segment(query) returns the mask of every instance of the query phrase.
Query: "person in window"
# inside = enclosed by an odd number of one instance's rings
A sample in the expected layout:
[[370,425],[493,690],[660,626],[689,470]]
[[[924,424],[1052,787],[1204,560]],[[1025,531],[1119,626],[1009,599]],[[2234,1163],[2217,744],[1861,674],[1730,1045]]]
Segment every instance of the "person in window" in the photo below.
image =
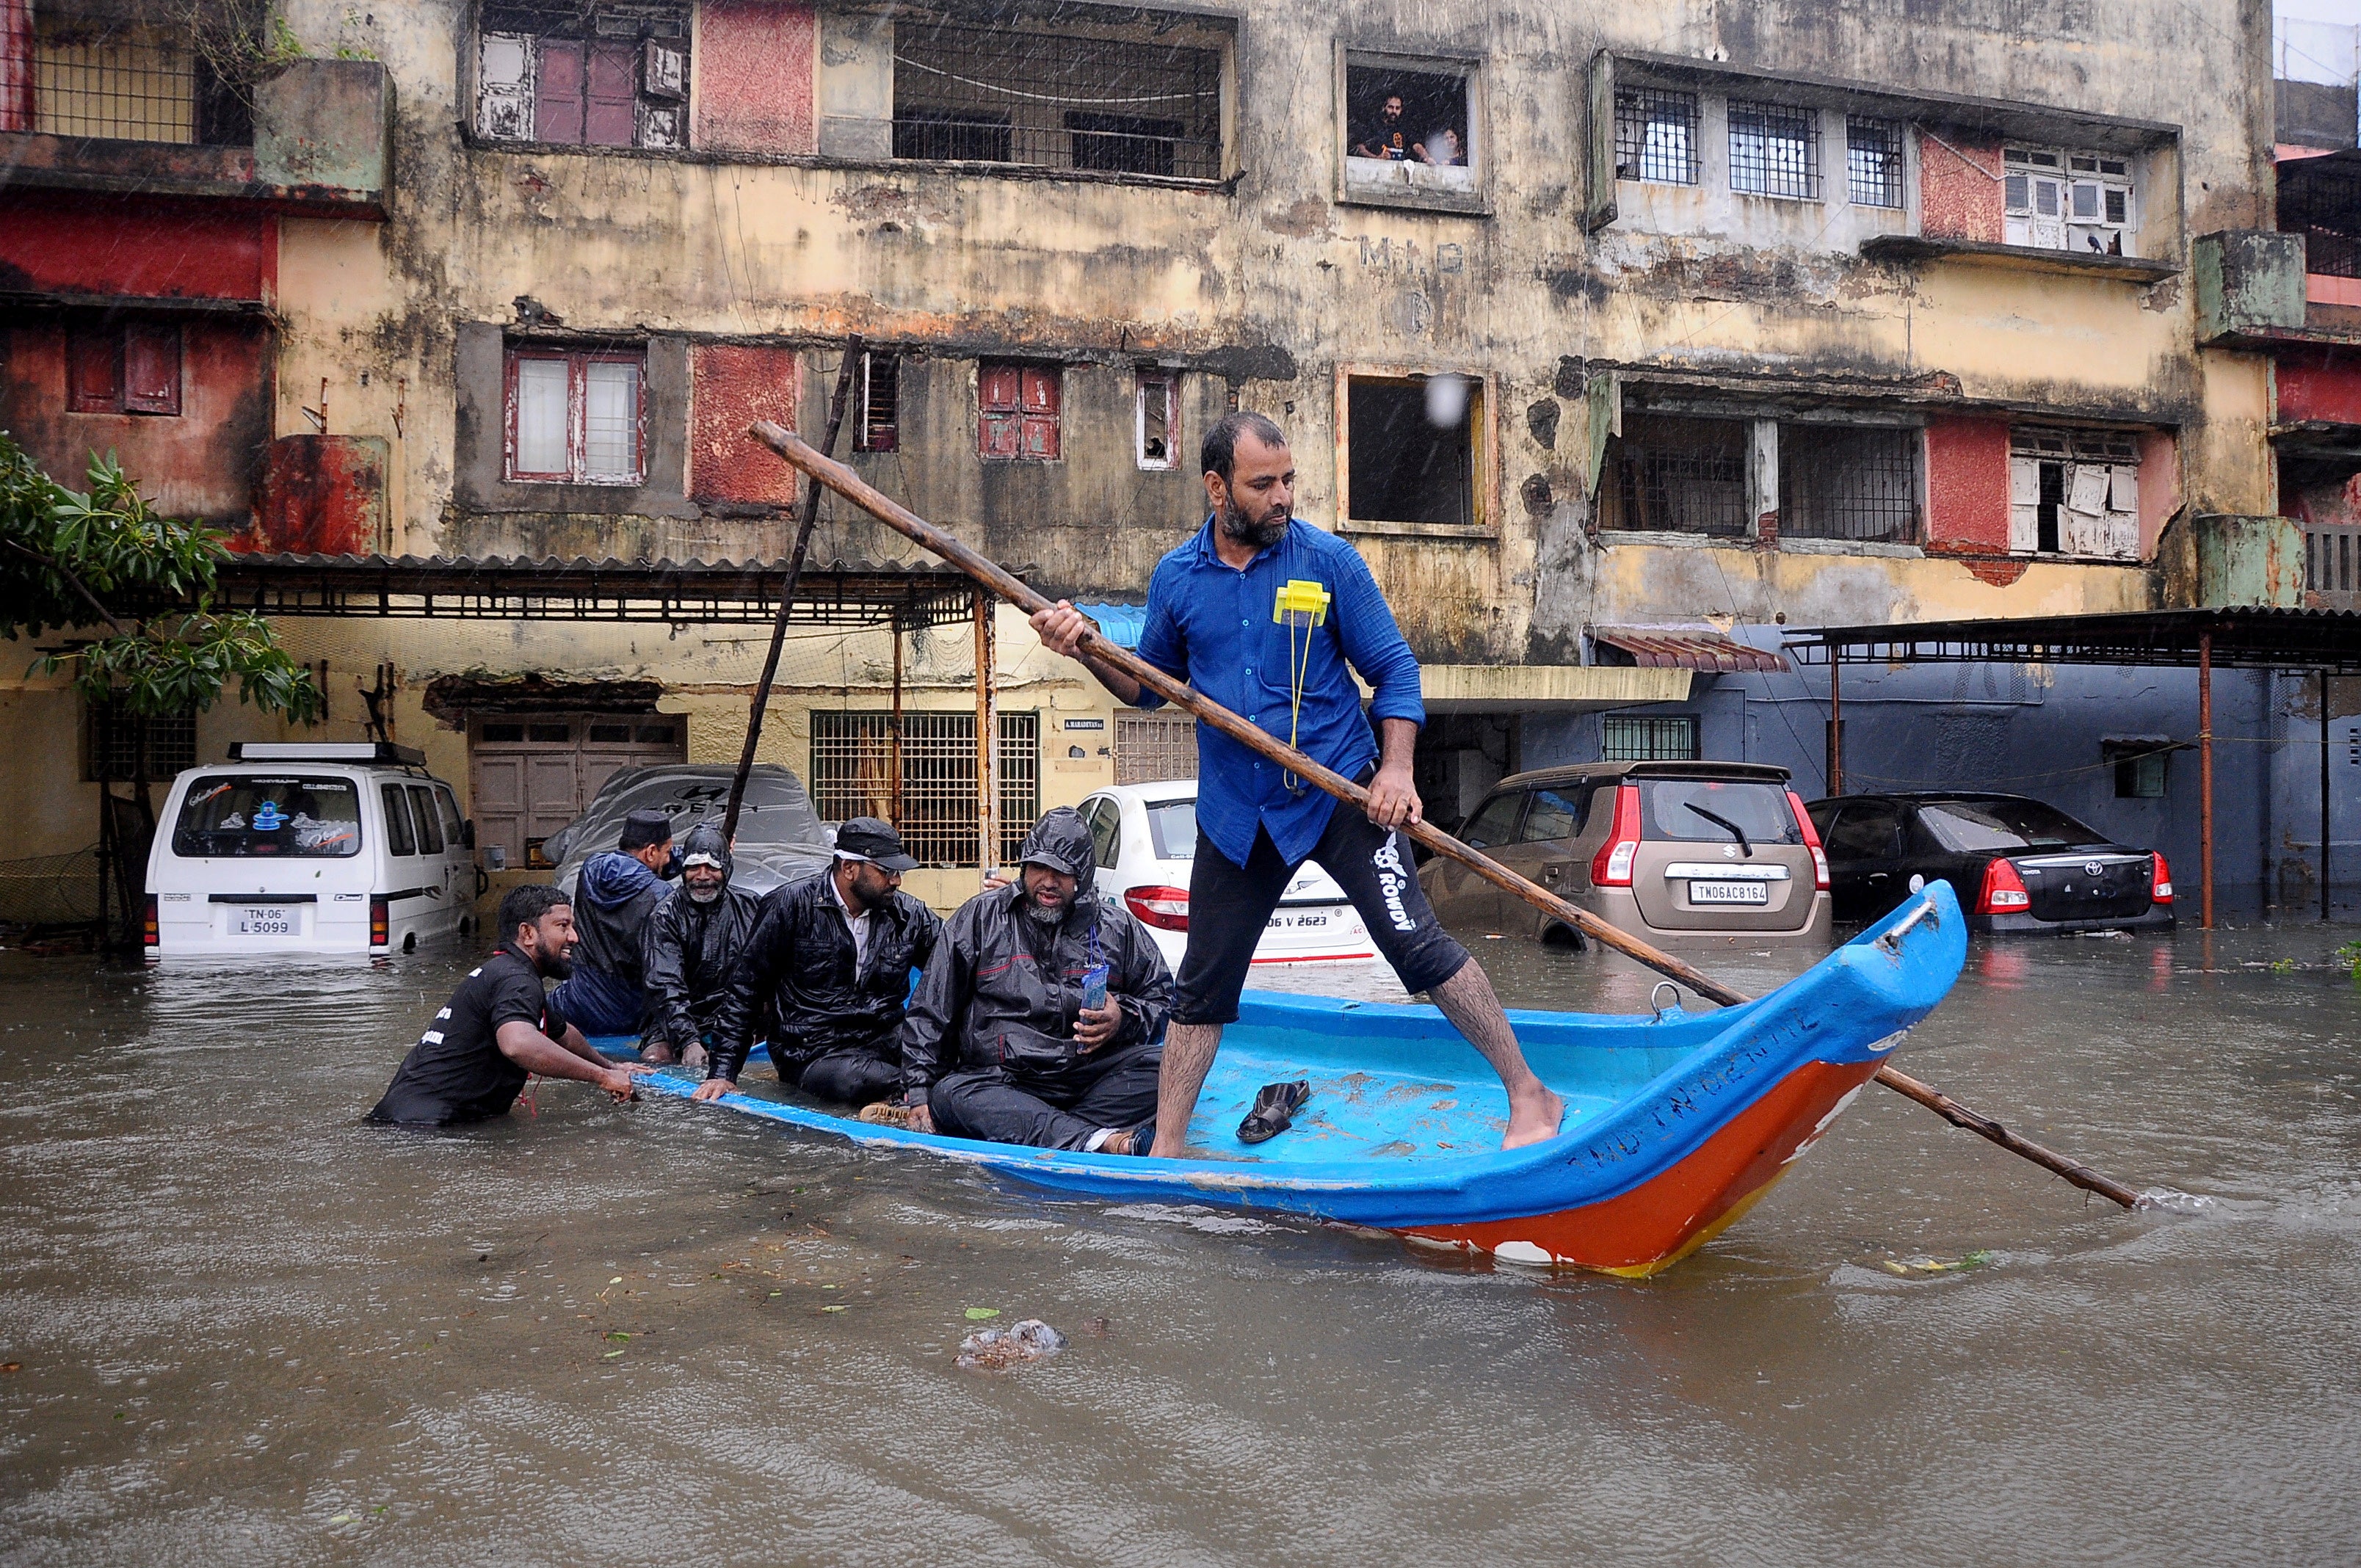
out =
[[935,951],[943,923],[924,903],[899,890],[902,873],[917,866],[894,827],[875,817],[848,819],[838,830],[830,869],[767,894],[715,1019],[708,1078],[694,1098],[711,1102],[731,1090],[764,1021],[769,1023],[768,1047],[779,1080],[822,1099],[857,1105],[877,1102],[898,1088],[902,1076],[899,1039],[913,970],[925,967]]
[[1129,911],[1096,895],[1094,850],[1089,828],[1078,811],[1063,806],[1044,814],[1023,845],[1017,883],[979,894],[953,915],[922,980],[901,1037],[908,1124],[914,1129],[995,1142],[1090,1152],[1147,1155],[1153,1145],[1162,1039],[1172,1000],[1172,980],[1151,937]]
[[615,850],[592,856],[583,865],[578,880],[577,925],[580,935],[580,958],[574,973],[553,994],[562,1010],[591,1036],[614,1036],[639,1033],[646,1012],[642,952],[647,924],[666,893],[664,880],[675,874],[671,819],[662,811],[640,810],[628,815]]
[[500,944],[485,962],[471,970],[402,1061],[383,1097],[368,1115],[372,1122],[420,1125],[453,1125],[508,1113],[532,1073],[593,1083],[620,1103],[637,1098],[631,1078],[643,1068],[609,1066],[544,991],[544,979],[567,977],[578,938],[571,905],[561,890],[544,883],[511,888],[500,904]]
[[1404,122],[1404,104],[1400,93],[1389,93],[1382,100],[1375,118],[1365,123],[1354,137],[1350,150],[1353,156],[1388,161],[1406,161],[1410,156],[1409,134]]
[[660,1066],[678,1061],[695,1070],[707,1067],[713,1031],[732,976],[757,920],[761,902],[756,895],[730,886],[732,866],[730,849],[718,825],[701,821],[683,836],[680,884],[657,906],[647,926],[642,966],[651,1015],[642,1059]]
[[1438,128],[1411,148],[1412,155],[1419,161],[1432,166],[1445,167],[1465,167],[1466,160],[1463,141],[1456,131],[1447,126]]
[[[1138,657],[1367,788],[1366,807],[1344,805],[1260,752],[1201,722],[1197,841],[1191,866],[1188,948],[1179,979],[1155,1141],[1159,1157],[1182,1157],[1188,1125],[1225,1025],[1235,1020],[1257,940],[1299,866],[1314,860],[1344,887],[1407,992],[1425,992],[1501,1077],[1510,1113],[1503,1147],[1519,1147],[1557,1135],[1564,1102],[1531,1070],[1485,970],[1440,924],[1417,883],[1412,843],[1402,828],[1422,818],[1411,759],[1424,715],[1419,666],[1366,562],[1347,541],[1290,515],[1296,471],[1284,433],[1268,416],[1240,410],[1213,423],[1200,448],[1209,513],[1198,534],[1163,556],[1150,576]],[[1121,704],[1153,709],[1165,700],[1131,675],[1079,653],[1080,639],[1093,624],[1065,601],[1031,618],[1045,648],[1079,660]],[[1274,609],[1300,580],[1333,597],[1323,618],[1308,625]],[[1374,691],[1366,714],[1356,670]]]

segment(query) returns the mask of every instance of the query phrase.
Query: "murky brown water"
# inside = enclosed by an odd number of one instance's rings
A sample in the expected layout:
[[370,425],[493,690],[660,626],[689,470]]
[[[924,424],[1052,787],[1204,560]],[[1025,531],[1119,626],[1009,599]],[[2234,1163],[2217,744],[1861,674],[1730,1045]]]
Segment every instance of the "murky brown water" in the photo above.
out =
[[[2323,972],[2205,971],[2202,938],[2169,942],[2047,941],[1972,950],[1970,978],[1904,1050],[1909,1069],[2125,1179],[2207,1195],[2202,1212],[2122,1215],[1877,1091],[1736,1231],[1654,1282],[1548,1277],[1444,1263],[1308,1225],[1040,1201],[919,1157],[865,1154],[671,1101],[612,1110],[569,1086],[541,1089],[539,1116],[445,1137],[379,1132],[357,1121],[463,965],[454,954],[329,973],[100,970],[85,961],[0,955],[0,1559],[11,1563],[1408,1563],[1442,1559],[1733,1563],[2361,1561],[2361,1069],[2354,1051],[2361,993]],[[1512,1003],[1638,1005],[1646,980],[1599,981],[1593,960],[1496,941],[1481,948]],[[971,1306],[1044,1317],[1075,1337],[1057,1360],[999,1377],[951,1368]],[[2340,935],[2303,928],[2216,938],[2213,961],[2323,958]],[[1984,1266],[1938,1278],[1892,1278],[1883,1260],[1986,1251]],[[1709,966],[1759,987],[1768,965],[1720,959]]]

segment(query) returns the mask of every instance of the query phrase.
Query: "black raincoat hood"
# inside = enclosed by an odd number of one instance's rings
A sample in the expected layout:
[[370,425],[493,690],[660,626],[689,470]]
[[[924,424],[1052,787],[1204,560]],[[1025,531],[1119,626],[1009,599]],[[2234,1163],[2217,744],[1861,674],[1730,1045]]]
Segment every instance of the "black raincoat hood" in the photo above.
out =
[[1039,863],[1075,878],[1084,893],[1091,890],[1096,867],[1093,842],[1090,829],[1078,810],[1071,807],[1057,807],[1041,817],[1024,842],[1019,854],[1020,863]]
[[709,854],[719,858],[724,875],[725,887],[734,871],[729,844],[718,824],[700,821],[690,828],[679,846],[679,852],[684,868],[688,858],[699,854]]

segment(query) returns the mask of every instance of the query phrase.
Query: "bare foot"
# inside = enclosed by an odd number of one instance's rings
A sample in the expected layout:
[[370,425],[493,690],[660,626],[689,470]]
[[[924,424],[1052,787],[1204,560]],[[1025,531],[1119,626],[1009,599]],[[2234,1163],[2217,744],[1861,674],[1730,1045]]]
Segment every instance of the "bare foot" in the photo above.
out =
[[1564,1100],[1535,1079],[1525,1091],[1511,1096],[1510,1125],[1501,1146],[1505,1151],[1545,1141],[1557,1135],[1563,1121],[1565,1107]]

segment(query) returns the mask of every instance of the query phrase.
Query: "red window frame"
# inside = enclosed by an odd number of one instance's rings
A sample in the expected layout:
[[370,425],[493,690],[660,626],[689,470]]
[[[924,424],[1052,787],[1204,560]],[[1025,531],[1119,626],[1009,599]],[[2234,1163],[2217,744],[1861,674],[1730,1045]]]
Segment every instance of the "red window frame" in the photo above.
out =
[[[535,346],[511,346],[504,367],[504,476],[511,482],[595,484],[628,488],[645,484],[647,466],[648,378],[645,351],[589,350]],[[637,404],[632,423],[633,458],[630,477],[591,476],[587,472],[587,392],[589,366],[601,363],[629,364],[636,368]],[[566,469],[561,472],[524,470],[518,464],[519,367],[526,361],[555,362],[566,365]]]
[[102,324],[69,324],[66,336],[67,411],[78,413],[128,413],[177,416],[182,412],[183,346],[178,323],[148,321]]
[[995,461],[1034,460],[1055,461],[1061,457],[1062,367],[988,361],[978,364],[978,451],[984,459]]
[[591,146],[629,147],[636,145],[640,44],[633,40],[544,38],[536,41],[533,70],[534,139],[544,142]]

